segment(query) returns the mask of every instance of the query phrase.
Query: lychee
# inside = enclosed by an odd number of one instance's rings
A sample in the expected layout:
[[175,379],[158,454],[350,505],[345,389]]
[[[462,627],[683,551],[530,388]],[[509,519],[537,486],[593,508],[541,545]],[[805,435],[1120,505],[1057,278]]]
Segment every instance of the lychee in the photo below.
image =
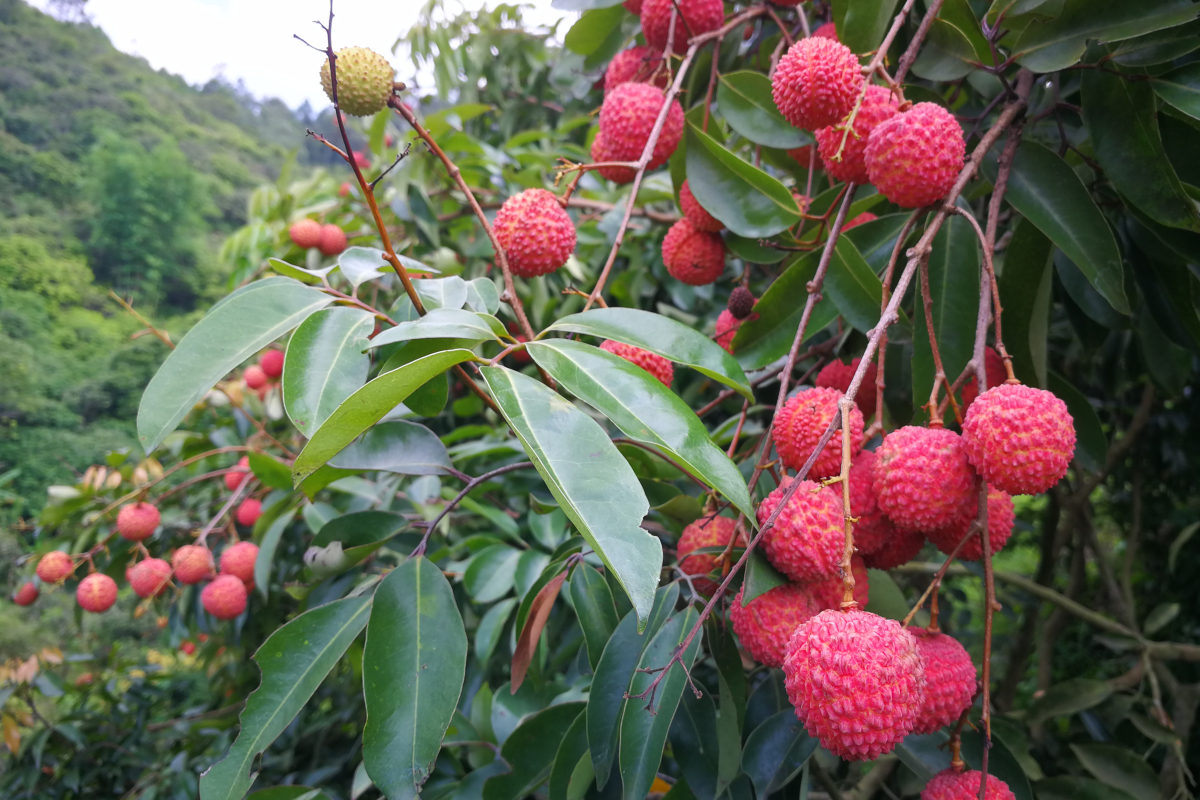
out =
[[877,125],[868,138],[865,150],[865,161],[870,182],[889,200],[904,208],[920,208],[944,197],[956,180],[964,164],[965,142],[960,125],[951,113],[935,103],[921,102],[905,112],[896,114]]
[[745,320],[737,318],[726,308],[720,312],[716,321],[714,339],[722,348],[731,354],[733,353],[732,342],[737,332]]
[[[975,770],[956,772],[951,768],[940,773],[930,780],[920,794],[921,800],[977,800],[983,773]],[[985,800],[1015,800],[1015,795],[1005,782],[989,773],[986,780]]]
[[260,366],[256,365],[249,365],[243,372],[243,380],[247,387],[253,390],[258,390],[263,388],[268,384],[268,379]]
[[[1011,496],[1007,493],[989,486],[988,499],[988,530],[990,551],[995,553],[1002,549],[1012,534],[1015,517],[1013,502]],[[965,507],[957,520],[948,527],[927,532],[928,539],[943,553],[949,555],[968,532],[972,522],[976,520],[978,502],[976,501]],[[982,559],[982,546],[978,536],[974,535],[959,549],[957,558],[968,561],[976,561]]]
[[[706,547],[722,547],[728,545],[736,530],[736,521],[728,517],[720,516],[704,516],[686,526],[677,543],[677,555],[679,559],[681,571],[691,577],[692,584],[697,592],[710,598],[720,585],[706,577],[715,569],[716,554],[705,554],[687,555],[696,549]],[[737,543],[744,546],[744,539],[739,534]]]
[[837,35],[834,22],[827,22],[818,27],[812,33],[812,37],[817,38],[824,38],[831,39],[835,41],[840,41]]
[[337,256],[346,249],[348,241],[345,233],[339,226],[331,224],[322,225],[320,238],[317,246],[322,253],[327,256]]
[[607,94],[617,86],[629,82],[649,82],[652,75],[655,76],[652,85],[662,88],[666,88],[668,75],[666,69],[658,69],[662,63],[662,53],[649,46],[638,46],[618,52],[613,58],[605,72],[604,81],[604,89]]
[[727,308],[733,317],[738,320],[743,320],[750,316],[756,303],[756,299],[750,291],[744,286],[738,286],[733,289],[727,302]]
[[221,572],[234,575],[244,582],[254,580],[254,569],[259,550],[258,546],[248,541],[242,541],[225,548],[220,557],[220,566]]
[[838,122],[850,113],[864,84],[858,59],[849,48],[834,40],[810,37],[799,41],[790,47],[779,62],[772,83],[772,96],[780,113],[795,127],[815,131]]
[[253,498],[249,498],[242,501],[236,511],[236,519],[238,524],[248,527],[253,526],[261,515],[262,511],[262,504],[260,500]]
[[877,216],[870,212],[862,212],[844,224],[842,230],[844,232],[863,224],[876,220]]
[[605,340],[601,345],[601,349],[620,357],[642,368],[658,379],[669,388],[673,379],[673,364],[666,358],[637,347],[612,340]]
[[196,648],[196,644],[189,640],[181,643],[179,649],[180,651],[189,656],[194,655]]
[[[764,552],[772,564],[791,579],[803,583],[816,581],[837,574],[844,548],[844,522],[840,495],[831,488],[807,480],[802,482],[771,528],[763,536]],[[764,499],[757,510],[759,525],[764,525],[795,478],[785,480]]]
[[[591,156],[594,163],[601,163],[624,160],[615,156],[608,145],[607,140],[603,131],[598,131],[591,148]],[[630,167],[616,166],[605,166],[596,169],[601,176],[618,184],[626,184],[632,182],[636,176],[636,171]]]
[[624,0],[623,5],[625,9],[635,16],[640,16],[642,10],[643,0]]
[[529,278],[551,273],[565,264],[575,249],[576,231],[571,219],[554,194],[544,189],[529,189],[507,199],[495,216],[494,229],[497,239],[503,247],[513,274]]
[[[839,564],[838,574],[807,585],[808,590],[821,610],[841,608],[844,597],[844,582]],[[855,554],[852,558],[852,572],[855,582],[853,597],[859,608],[865,609],[869,601],[869,574],[861,556]]]
[[826,749],[848,760],[873,760],[890,751],[910,733],[921,711],[926,681],[915,638],[896,622],[864,611],[825,610],[799,627],[791,640],[784,664],[785,686],[798,718]]
[[679,199],[680,207],[688,221],[698,230],[713,233],[718,232],[725,227],[723,223],[711,215],[699,202],[691,192],[689,182],[685,179],[680,189]]
[[[607,94],[602,104],[598,124],[605,143],[606,160],[632,162],[638,161],[641,157],[665,100],[663,93],[656,87],[641,83],[626,83],[618,86]],[[674,152],[683,136],[684,113],[677,99],[672,101],[646,169],[653,170],[665,163]]]
[[685,217],[674,223],[665,236],[662,245],[663,260],[669,274],[684,283],[695,286],[714,283],[724,271],[726,247],[719,234],[700,231]]
[[234,575],[226,574],[221,574],[204,587],[201,593],[201,602],[206,611],[221,620],[229,620],[235,618],[245,610],[247,603],[247,592],[243,582]]
[[36,570],[37,576],[45,583],[59,583],[73,573],[75,568],[75,563],[72,557],[67,553],[55,550],[47,552],[39,561]]
[[[335,62],[338,90],[337,103],[343,112],[356,116],[370,116],[382,110],[393,91],[394,70],[385,57],[369,49],[360,47],[348,47],[337,51]],[[320,73],[322,87],[330,101],[334,100],[329,61],[327,57],[322,63]]]
[[[825,127],[815,131],[819,154],[826,170],[835,180],[865,184],[869,180],[865,159],[865,151],[869,135],[873,129],[897,113],[898,103],[891,90],[881,86],[869,85],[850,132],[846,132],[844,128],[848,118],[841,119],[838,124]],[[835,158],[840,150],[840,158]]]
[[127,574],[130,585],[138,596],[144,598],[161,595],[169,585],[172,574],[172,567],[164,560],[156,558],[148,558],[139,562],[130,569]]
[[352,151],[352,157],[355,165],[362,169],[367,169],[371,165],[370,157],[365,152],[359,151]]
[[962,437],[946,429],[905,426],[887,435],[876,452],[879,457],[874,484],[880,509],[898,526],[905,529],[927,531],[949,526],[970,505],[975,488],[975,476],[968,461]]
[[760,595],[746,605],[742,603],[744,588],[739,591],[730,608],[732,625],[744,649],[759,663],[772,668],[782,667],[787,653],[787,646],[797,628],[822,610],[804,585],[786,582]]
[[320,240],[321,224],[314,220],[306,218],[294,223],[289,229],[289,235],[293,243],[297,246],[304,249],[316,247]]
[[39,598],[39,590],[32,581],[27,581],[13,594],[12,599],[15,604],[21,606],[29,606]]
[[[345,197],[349,195],[351,190],[350,184],[344,181],[339,187],[338,192],[339,197]],[[310,246],[315,246],[315,242]]]
[[1076,436],[1072,418],[1065,403],[1051,392],[1017,384],[1003,384],[988,390],[978,397],[967,412],[962,428],[966,452],[971,463],[988,483],[1011,494],[1037,494],[1048,490],[1065,475],[1075,450]]
[[284,352],[272,348],[264,352],[259,359],[259,365],[267,377],[272,380],[280,378],[283,372],[284,360]]
[[926,678],[926,691],[920,714],[913,730],[913,734],[925,734],[934,732],[956,721],[971,704],[975,694],[977,675],[975,667],[968,653],[958,641],[944,633],[917,628],[909,628],[916,639]]
[[125,505],[120,509],[117,519],[117,529],[121,536],[130,541],[141,541],[151,536],[157,528],[160,522],[160,513],[155,505],[144,502],[138,502]]
[[[833,388],[844,394],[848,391],[854,375],[861,362],[861,357],[855,357],[848,365],[836,358],[820,370],[814,382],[815,386]],[[867,367],[855,397],[855,402],[865,419],[873,416],[876,410],[877,392],[876,386],[877,378],[877,365],[873,360]]]
[[242,457],[237,463],[234,468],[235,471],[226,473],[224,477],[224,481],[228,490],[233,491],[237,489],[245,478],[246,474],[250,472],[248,457]]
[[872,552],[863,554],[864,564],[870,568],[882,570],[889,570],[913,560],[923,548],[925,543],[925,535],[919,531],[908,531],[893,527],[893,531],[880,548]]
[[665,49],[669,34],[672,8],[677,7],[679,12],[676,16],[673,44],[674,53],[682,55],[688,50],[688,39],[719,28],[724,20],[724,6],[721,0],[643,0],[640,17],[644,36],[649,45],[661,51]]
[[79,605],[86,611],[94,613],[101,613],[107,611],[114,603],[117,596],[118,588],[114,579],[102,573],[92,573],[84,578],[79,584],[76,591],[76,598]]
[[183,584],[195,584],[212,576],[214,570],[212,555],[208,548],[200,545],[186,545],[177,549],[172,557],[172,565],[175,577]]
[[[1003,384],[1007,379],[1007,372],[1003,360],[997,351],[989,346],[984,349],[984,362],[987,385],[989,389]],[[961,392],[963,414],[968,409],[978,395],[978,381],[973,375],[963,385]]]
[[[838,411],[838,401],[844,396],[841,391],[830,388],[813,388],[800,391],[786,402],[773,424],[773,437],[780,456],[787,467],[797,470],[802,468]],[[825,444],[807,475],[817,480],[840,474],[842,457],[842,437],[838,432]],[[863,414],[855,406],[851,411],[848,423],[851,435],[852,457],[860,451],[863,439]]]
[[874,484],[878,459],[876,452],[863,449],[852,461],[849,477],[851,514],[858,519],[853,528],[855,548],[861,553],[872,553],[882,548],[886,542],[895,535],[895,528],[889,518],[879,509]]

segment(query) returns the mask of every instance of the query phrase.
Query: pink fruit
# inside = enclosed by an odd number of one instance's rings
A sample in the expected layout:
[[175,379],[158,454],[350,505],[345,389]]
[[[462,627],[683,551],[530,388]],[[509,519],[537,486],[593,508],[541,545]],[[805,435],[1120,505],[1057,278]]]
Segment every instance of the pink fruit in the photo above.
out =
[[889,200],[904,208],[920,208],[944,197],[954,183],[964,164],[965,144],[961,127],[950,112],[935,103],[923,102],[902,113],[898,113],[877,125],[868,138],[865,150],[865,163],[870,181]]
[[77,587],[76,596],[78,604],[86,611],[93,613],[102,613],[106,611],[115,603],[118,589],[115,580],[109,576],[102,573],[92,573],[84,578]]
[[673,364],[666,358],[637,347],[612,340],[605,340],[601,345],[601,349],[620,357],[641,368],[660,380],[663,384],[669,388],[673,379]]
[[21,606],[29,606],[39,598],[39,591],[32,581],[27,581],[13,594],[12,599],[15,604]]
[[[865,184],[869,179],[865,158],[865,152],[869,135],[879,125],[896,114],[898,110],[898,102],[890,89],[880,86],[868,85],[864,99],[855,118],[851,133],[844,130],[847,119],[843,118],[836,124],[815,131],[819,153],[826,171],[837,180]],[[840,159],[836,157],[840,150]]]
[[665,50],[669,36],[671,13],[677,4],[677,11],[673,41],[673,51],[680,56],[687,52],[689,38],[717,29],[724,20],[724,6],[721,0],[643,0],[640,17],[644,36],[649,45],[659,50]]
[[893,532],[879,549],[863,555],[864,564],[871,569],[889,570],[913,560],[922,549],[925,543],[925,536],[919,531],[907,531],[893,527]]
[[726,250],[723,239],[717,234],[700,231],[685,217],[674,223],[664,238],[662,246],[663,260],[669,274],[684,283],[695,286],[714,283],[724,271]]
[[971,463],[988,483],[1013,495],[1042,493],[1053,487],[1066,473],[1075,450],[1076,436],[1072,418],[1064,402],[1050,392],[1018,384],[1002,384],[983,393],[973,403],[963,423],[963,441]]
[[886,515],[879,509],[877,496],[874,487],[877,463],[877,453],[863,449],[852,461],[850,473],[850,496],[851,514],[859,519],[854,525],[854,542],[857,552],[865,554],[872,553],[884,547],[885,543],[895,536],[895,528]]
[[[1011,496],[1000,490],[989,487],[988,500],[988,520],[989,546],[992,553],[999,552],[1011,536],[1015,518],[1013,502]],[[949,555],[967,533],[977,516],[978,504],[977,500],[966,507],[958,519],[948,527],[928,532],[928,538],[942,552]],[[976,561],[982,559],[982,545],[978,536],[973,534],[959,550],[957,558],[968,561]]]
[[123,505],[118,514],[117,521],[117,529],[121,536],[130,541],[142,541],[154,533],[160,522],[160,513],[154,505],[144,502]]
[[59,583],[74,572],[75,562],[69,554],[58,550],[46,552],[39,561],[36,570],[37,576],[45,583]]
[[667,86],[667,70],[658,68],[662,65],[662,53],[649,46],[638,46],[618,52],[613,58],[605,72],[604,81],[604,89],[606,94],[623,83],[635,82],[642,83],[650,81],[651,75],[656,76],[652,84],[661,89]]
[[[765,533],[763,539],[764,552],[772,564],[791,579],[803,583],[817,581],[837,574],[844,548],[844,525],[841,498],[833,489],[810,481],[803,481],[779,515],[774,526]],[[756,513],[760,526],[765,525],[794,479],[787,479],[762,501]]]
[[787,653],[787,646],[797,627],[810,619],[821,610],[806,588],[800,584],[789,583],[772,588],[743,607],[742,602],[744,589],[739,591],[730,608],[732,625],[742,645],[756,661],[772,668],[782,667]]
[[261,515],[262,511],[262,504],[260,500],[253,498],[248,498],[239,505],[236,512],[236,519],[238,524],[243,526],[252,527]]
[[570,217],[553,193],[543,189],[528,189],[506,200],[496,215],[494,228],[497,239],[503,247],[513,274],[522,277],[535,277],[553,272],[565,264],[575,249],[576,231]]
[[[807,585],[808,590],[821,610],[834,609],[841,609],[844,596],[844,582],[839,565],[838,574]],[[860,609],[865,609],[869,601],[869,574],[861,556],[855,555],[852,558],[852,571],[855,581],[853,596]]]
[[[836,359],[827,364],[818,374],[814,383],[818,388],[826,387],[835,389],[844,394],[848,389],[861,361],[861,357],[856,357],[848,364]],[[875,362],[871,362],[866,369],[861,383],[855,397],[855,402],[865,419],[871,417],[876,411],[877,390],[876,386],[877,374],[877,366]]]
[[280,378],[283,372],[284,360],[284,352],[273,348],[264,352],[259,359],[259,366],[267,377],[272,380]]
[[772,81],[772,94],[778,110],[795,127],[814,131],[836,123],[850,113],[864,84],[858,59],[849,48],[832,39],[809,37],[793,44],[780,61]]
[[905,529],[927,531],[949,526],[970,505],[975,488],[975,475],[967,459],[967,453],[961,437],[946,429],[906,426],[888,434],[876,452],[879,457],[874,485],[880,509],[898,526]]
[[[692,584],[697,592],[709,598],[719,587],[719,583],[706,578],[715,568],[716,555],[704,553],[693,555],[688,555],[697,548],[723,546],[728,545],[735,532],[736,521],[728,517],[720,516],[705,516],[686,526],[677,544],[677,553],[681,571],[691,577]],[[744,546],[744,539],[739,535],[738,545]]]
[[227,574],[221,574],[204,587],[201,593],[201,602],[206,611],[221,620],[229,620],[235,618],[245,610],[247,603],[247,593],[244,583],[235,576]]
[[316,247],[320,241],[321,224],[314,220],[305,218],[298,221],[289,228],[289,235],[293,243],[297,246],[304,249]]
[[241,541],[224,549],[220,558],[220,568],[223,573],[232,574],[244,582],[254,580],[254,568],[259,550],[258,546],[248,541]]
[[[1007,380],[1007,372],[1003,360],[997,351],[989,345],[984,352],[985,371],[988,389],[993,388],[1002,384]],[[961,392],[963,413],[964,415],[978,395],[978,386],[977,379],[973,376],[963,384]]]
[[926,691],[920,714],[913,730],[915,734],[931,733],[955,722],[972,703],[976,689],[977,673],[969,654],[957,640],[943,633],[929,631],[919,628],[908,628],[916,639],[926,677]]
[[234,469],[237,471],[225,473],[224,480],[225,484],[228,490],[232,491],[237,489],[245,478],[245,475],[250,472],[248,457],[242,457],[237,463]]
[[264,388],[268,382],[267,376],[259,365],[252,365],[245,368],[243,372],[243,380],[247,387],[253,390],[258,390]]
[[709,213],[692,194],[688,181],[685,179],[680,189],[679,199],[680,207],[686,218],[692,225],[697,230],[713,233],[718,232],[724,228],[724,224]]
[[[800,470],[810,456],[838,410],[838,401],[844,396],[842,392],[831,388],[815,388],[802,390],[788,400],[772,425],[775,445],[784,464],[791,469]],[[839,431],[826,443],[808,473],[808,478],[823,479],[840,474],[842,457],[842,439]],[[862,413],[856,406],[851,409],[849,424],[851,434],[852,458],[862,447],[864,422]]]
[[139,597],[146,598],[163,594],[170,583],[172,572],[171,565],[162,559],[154,558],[149,558],[139,562],[128,571],[127,576],[131,586]]
[[[626,83],[619,85],[607,94],[601,107],[598,128],[605,144],[605,156],[602,160],[634,162],[640,159],[665,101],[662,91],[651,85],[640,83]],[[653,170],[664,164],[673,153],[682,137],[684,120],[683,110],[677,99],[672,102],[646,169]]]
[[731,354],[733,353],[732,344],[733,340],[744,321],[743,319],[737,319],[727,308],[720,312],[716,321],[714,339],[722,348]]
[[348,241],[346,233],[337,225],[327,224],[322,227],[319,241],[317,246],[322,253],[327,256],[337,256],[346,249]]
[[[977,800],[982,776],[981,772],[973,770],[957,773],[952,769],[947,769],[932,778],[920,794],[921,800]],[[987,780],[984,800],[1015,800],[1015,795],[1004,781],[989,774]]]
[[195,584],[212,576],[214,570],[212,554],[207,547],[196,545],[186,545],[177,549],[172,558],[172,565],[175,576],[182,584]]

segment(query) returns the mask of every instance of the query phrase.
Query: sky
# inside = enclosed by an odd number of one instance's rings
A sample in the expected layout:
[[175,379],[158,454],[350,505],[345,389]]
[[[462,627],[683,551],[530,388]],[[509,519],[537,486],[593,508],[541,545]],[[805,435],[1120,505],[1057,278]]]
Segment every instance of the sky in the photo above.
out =
[[[104,0],[89,0],[86,9],[93,23],[100,26],[119,50],[145,58],[152,67],[181,75],[191,84],[202,84],[221,74],[232,83],[240,81],[257,98],[278,97],[294,109],[307,100],[316,110],[328,104],[317,77],[322,57],[292,37],[294,33],[321,47],[323,33],[312,20],[328,18],[328,0]],[[334,46],[364,46],[386,55],[398,69],[398,80],[411,75],[411,62],[390,55],[395,40],[413,25],[425,0],[339,0],[335,5]],[[574,14],[550,8],[550,0],[533,0],[526,17],[532,24],[549,24]],[[496,5],[498,0],[445,0],[450,11]],[[36,7],[45,7],[45,0],[31,0]]]

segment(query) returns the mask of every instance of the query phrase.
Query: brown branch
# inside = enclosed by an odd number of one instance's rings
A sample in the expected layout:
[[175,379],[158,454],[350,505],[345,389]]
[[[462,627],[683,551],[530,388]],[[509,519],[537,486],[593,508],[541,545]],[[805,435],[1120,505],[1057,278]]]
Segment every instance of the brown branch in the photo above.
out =
[[[915,60],[927,34],[943,4],[944,0],[930,0],[927,11],[907,49],[900,59],[894,79],[897,84],[902,84],[909,68]],[[906,5],[906,9],[912,6],[911,2]],[[881,52],[886,52],[881,47]]]
[[148,321],[139,313],[135,310],[131,304],[118,295],[111,289],[109,289],[108,295],[117,302],[132,316],[140,323],[145,326],[145,331],[134,334],[134,338],[145,332],[149,332],[169,348],[173,350],[176,346],[171,340],[167,332],[156,327]]

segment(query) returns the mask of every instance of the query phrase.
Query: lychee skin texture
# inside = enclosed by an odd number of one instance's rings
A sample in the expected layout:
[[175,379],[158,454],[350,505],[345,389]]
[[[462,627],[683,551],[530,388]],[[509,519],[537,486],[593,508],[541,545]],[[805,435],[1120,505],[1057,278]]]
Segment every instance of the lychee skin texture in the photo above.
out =
[[792,582],[772,588],[743,607],[742,601],[744,589],[740,590],[730,608],[732,625],[742,645],[757,662],[773,668],[783,667],[788,645],[797,628],[821,611],[806,587]]
[[274,349],[269,349],[260,356],[259,365],[268,378],[273,380],[281,377],[283,371],[284,359],[284,352]]
[[731,354],[733,353],[732,342],[737,332],[745,320],[736,318],[729,310],[725,309],[720,312],[716,321],[715,330],[715,341],[725,350]]
[[865,161],[870,182],[889,200],[904,208],[919,208],[942,198],[953,185],[963,166],[966,146],[961,127],[951,113],[935,103],[923,102],[915,105],[907,112],[897,114],[877,125],[868,138],[865,150]]
[[[606,160],[634,162],[640,159],[665,100],[662,91],[653,86],[641,83],[626,83],[618,86],[608,93],[602,103],[598,125],[605,145]],[[683,109],[677,100],[672,101],[647,168],[652,171],[665,163],[674,152],[682,138],[684,119]]]
[[[921,800],[974,800],[978,798],[982,773],[974,770],[957,773],[952,769],[947,769],[930,780],[920,794]],[[1015,795],[1004,781],[988,774],[985,792],[985,800],[1015,800]]]
[[197,545],[185,545],[176,550],[172,558],[172,565],[175,576],[181,583],[190,585],[198,583],[212,576],[213,572],[213,560],[211,552],[205,547]]
[[306,218],[298,221],[289,228],[289,235],[293,243],[298,247],[305,249],[316,247],[319,243],[322,225],[314,220]]
[[607,94],[622,83],[637,82],[648,82],[651,76],[657,73],[652,85],[662,88],[667,86],[667,74],[665,69],[657,69],[662,62],[662,52],[648,46],[637,46],[617,53],[607,67],[604,78],[604,89]]
[[262,504],[260,500],[253,498],[248,498],[239,505],[236,512],[237,524],[251,528],[262,514]]
[[[716,554],[687,555],[694,550],[705,547],[727,546],[733,536],[736,528],[736,521],[727,517],[717,516],[715,517],[702,517],[685,527],[677,544],[677,554],[682,572],[690,576],[692,584],[697,592],[707,597],[711,597],[719,587],[719,583],[705,577],[715,569]],[[744,545],[744,539],[739,535],[737,544]]]
[[504,250],[513,274],[527,278],[548,274],[563,266],[574,251],[576,243],[576,230],[566,210],[561,206],[553,193],[543,189],[528,189],[506,200],[496,215],[494,226],[496,236]]
[[642,10],[643,0],[624,0],[623,5],[626,9],[628,11],[636,16],[640,16]]
[[[802,483],[778,517],[775,524],[763,537],[764,551],[771,563],[792,580],[802,583],[814,582],[838,574],[844,546],[844,525],[840,495],[832,489],[807,480]],[[781,501],[787,489],[795,479],[787,479],[764,499],[757,510],[758,523],[763,526]]]
[[893,527],[893,532],[879,549],[863,555],[864,563],[869,568],[884,570],[889,570],[913,560],[923,548],[925,543],[925,535],[919,531],[907,531]]
[[[820,610],[841,609],[844,596],[844,581],[839,568],[837,575],[806,585]],[[853,597],[861,610],[869,603],[869,574],[861,556],[855,554],[852,559],[852,571],[855,581]]]
[[170,583],[172,572],[171,565],[164,560],[156,558],[149,558],[135,564],[128,574],[128,579],[132,588],[139,597],[146,598],[163,594]]
[[114,579],[102,573],[94,573],[87,576],[79,583],[76,593],[77,602],[84,610],[93,613],[102,613],[108,610],[114,603],[117,596],[118,588]]
[[878,219],[877,216],[870,212],[863,212],[853,218],[844,224],[842,231],[844,232],[858,226]]
[[227,620],[234,619],[245,610],[247,603],[247,591],[242,581],[235,576],[228,574],[217,575],[214,580],[204,587],[201,593],[201,602],[206,611],[221,620]]
[[160,511],[150,503],[140,502],[125,505],[120,509],[117,519],[117,529],[121,536],[130,541],[141,541],[151,536],[157,528],[160,522]]
[[792,637],[784,664],[785,686],[798,718],[826,749],[848,760],[873,760],[890,751],[912,730],[920,712],[926,681],[915,638],[896,622],[864,611],[825,610],[801,626]]
[[753,310],[756,300],[750,291],[744,286],[737,286],[732,291],[727,303],[727,308],[735,319],[742,320],[750,316]]
[[949,526],[970,505],[975,488],[975,475],[969,463],[962,437],[946,429],[905,426],[887,435],[876,452],[879,457],[874,485],[880,509],[899,527],[903,529],[929,531]]
[[824,38],[831,39],[835,41],[840,41],[837,35],[834,22],[827,22],[818,27],[811,35],[815,38]]
[[254,391],[267,386],[268,380],[262,369],[257,365],[252,365],[243,370],[243,380],[247,387]]
[[[724,20],[724,6],[721,0],[678,0],[679,15],[676,20],[673,42],[674,52],[679,56],[687,52],[688,39],[719,28]],[[661,51],[666,48],[669,33],[673,0],[642,0],[641,21],[644,37],[649,45]]]
[[220,566],[221,572],[233,575],[244,582],[254,580],[254,568],[259,550],[258,546],[248,541],[241,541],[223,550],[220,559]]
[[[833,388],[844,394],[848,389],[861,361],[861,357],[856,357],[848,365],[836,358],[820,370],[814,382],[815,386]],[[877,375],[877,365],[873,360],[867,367],[855,399],[855,403],[863,414],[864,420],[874,415],[876,409],[877,393],[876,389]]]
[[[348,47],[337,51],[335,64],[338,83],[338,105],[343,112],[356,116],[369,116],[383,110],[393,90],[394,70],[385,57],[369,49],[360,47]],[[326,95],[333,101],[333,90],[328,57],[322,63],[320,70],[321,83]]]
[[318,243],[319,250],[326,256],[335,256],[340,254],[346,249],[348,241],[346,234],[339,226],[331,224],[327,224],[322,227],[320,239]]
[[[988,503],[988,524],[989,546],[992,553],[996,553],[1002,549],[1012,534],[1015,517],[1013,502],[1010,494],[989,486]],[[944,554],[949,555],[968,532],[971,524],[977,517],[977,501],[966,508],[957,520],[946,528],[928,532],[928,538]],[[958,551],[957,558],[967,561],[979,561],[982,557],[982,547],[978,536],[973,534]]]
[[75,568],[75,563],[70,555],[62,551],[48,551],[39,561],[36,570],[37,576],[45,583],[59,583],[73,573]]
[[725,227],[723,223],[711,215],[699,202],[692,193],[688,181],[684,180],[680,190],[679,200],[681,209],[688,221],[698,230],[713,233],[718,232]]
[[[1003,360],[997,351],[990,346],[985,348],[984,357],[986,379],[988,389],[1001,385],[1007,380],[1007,372]],[[963,413],[964,415],[978,395],[978,381],[973,375],[963,386],[961,392]]]
[[1052,488],[1066,473],[1075,449],[1076,435],[1072,418],[1065,403],[1051,392],[1017,384],[1003,384],[985,392],[975,400],[967,414],[962,427],[967,456],[983,478],[990,484],[1011,494],[1038,494]]
[[[788,400],[774,422],[773,437],[777,449],[786,467],[798,470],[802,468],[837,412],[837,403],[844,396],[841,391],[830,388],[814,388],[801,391]],[[841,473],[842,441],[840,434],[832,437],[819,454],[808,474],[812,479],[825,479]],[[852,457],[861,450],[864,424],[862,412],[855,407],[851,410],[849,424],[851,436]]]
[[32,581],[27,581],[14,593],[12,599],[15,604],[19,606],[28,606],[35,602],[39,596],[39,591]]
[[838,122],[850,113],[864,84],[858,60],[849,48],[832,39],[810,37],[799,41],[789,48],[779,63],[772,81],[772,96],[780,113],[795,127],[815,131]]
[[250,472],[248,457],[242,457],[237,463],[235,467],[236,471],[227,473],[224,477],[224,481],[227,489],[234,492],[241,484],[245,477],[246,473]]
[[634,346],[612,340],[605,340],[601,345],[601,349],[620,357],[641,368],[660,380],[663,384],[669,388],[673,379],[673,364],[666,358]]
[[[594,163],[600,163],[623,160],[613,155],[603,131],[598,131],[591,148],[591,156]],[[627,184],[633,181],[636,176],[636,171],[630,167],[610,166],[606,167],[599,167],[596,171],[604,178],[618,184]]]
[[919,716],[913,730],[913,734],[925,734],[934,732],[956,721],[965,709],[972,704],[976,687],[977,675],[975,667],[968,653],[958,641],[944,633],[932,632],[919,628],[908,628],[916,639],[926,678],[926,692]]
[[[869,179],[865,159],[865,151],[869,135],[878,125],[895,115],[898,111],[898,103],[891,90],[881,86],[869,85],[866,89],[866,94],[855,120],[852,131],[847,134],[841,127],[847,119],[840,120],[838,125],[825,127],[815,132],[819,155],[827,172],[837,180],[865,184]],[[834,159],[840,147],[841,151],[840,161]]]
[[895,534],[894,525],[879,508],[874,486],[878,458],[875,452],[863,449],[852,461],[849,477],[851,514],[858,519],[853,530],[855,546],[859,553],[867,554],[880,550]]
[[684,218],[674,223],[664,238],[662,248],[663,261],[670,275],[684,283],[694,286],[712,284],[724,273],[726,248],[722,239],[718,234],[697,230],[688,219]]

